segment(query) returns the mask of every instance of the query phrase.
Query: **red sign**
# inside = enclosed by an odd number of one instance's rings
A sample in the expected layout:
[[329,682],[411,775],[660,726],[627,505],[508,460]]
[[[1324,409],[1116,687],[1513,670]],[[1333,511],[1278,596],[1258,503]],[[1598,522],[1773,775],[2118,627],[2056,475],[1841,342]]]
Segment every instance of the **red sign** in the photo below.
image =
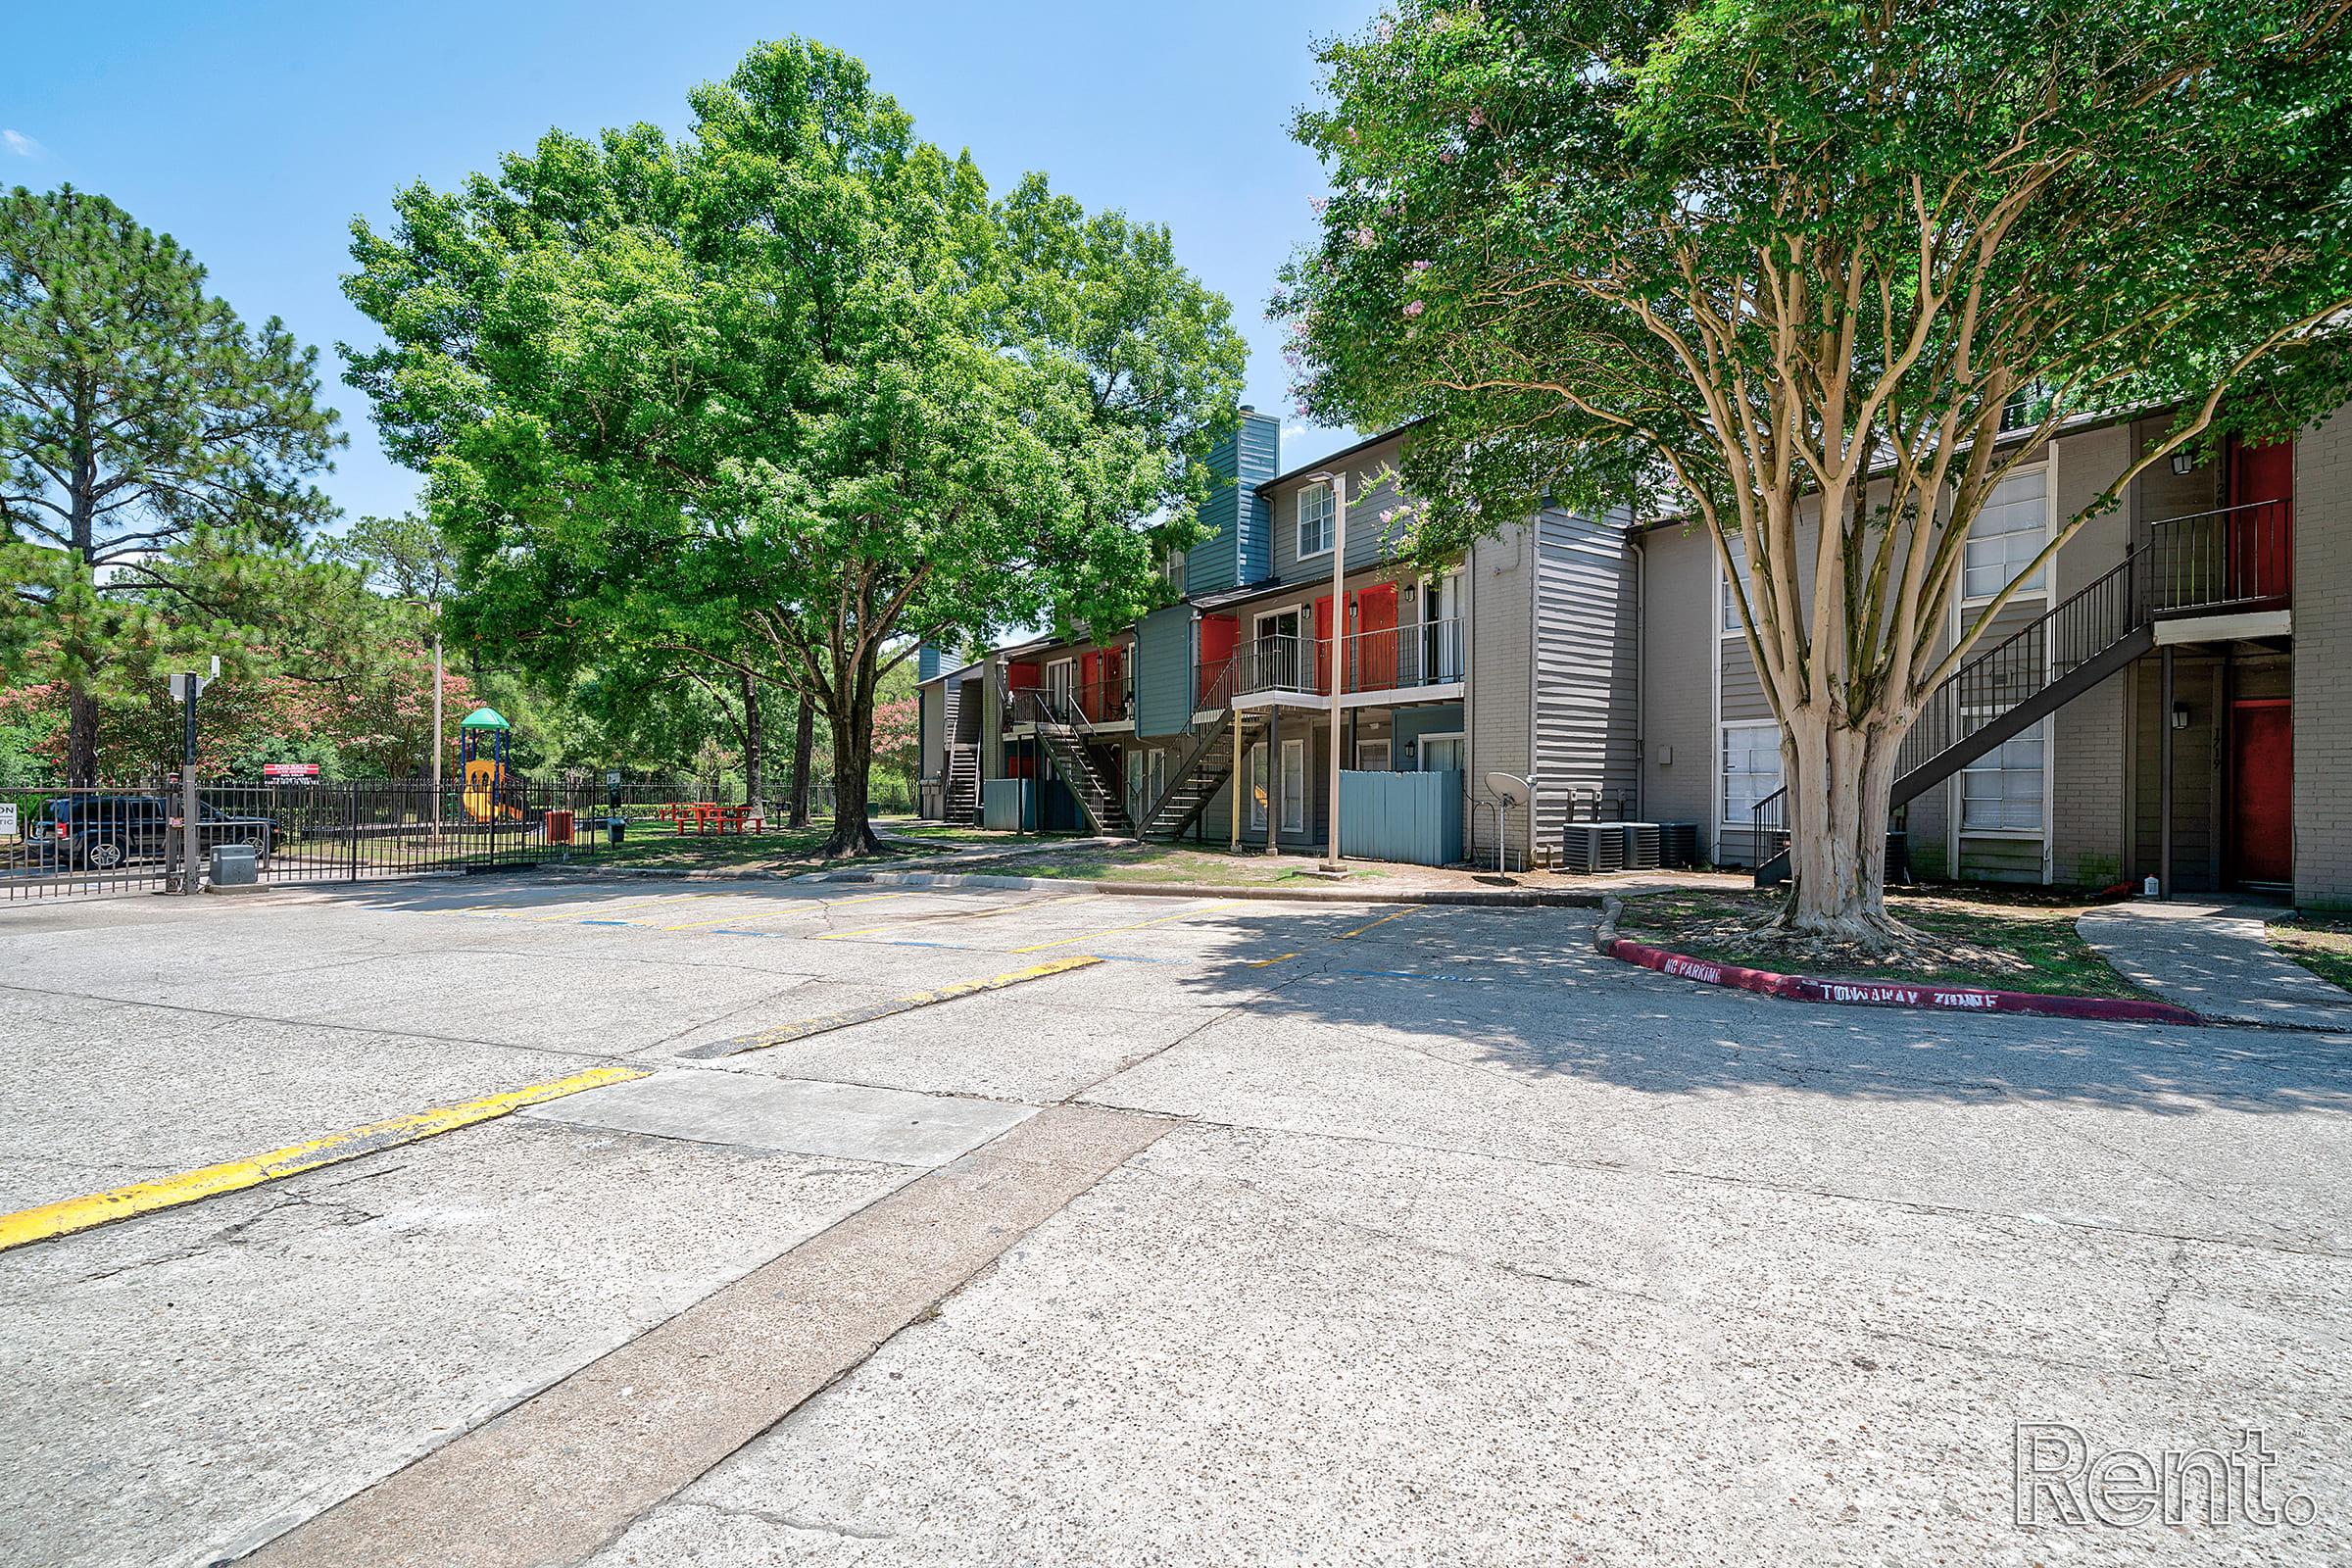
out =
[[314,762],[277,762],[264,764],[263,769],[264,776],[270,778],[316,778],[320,770],[320,764]]

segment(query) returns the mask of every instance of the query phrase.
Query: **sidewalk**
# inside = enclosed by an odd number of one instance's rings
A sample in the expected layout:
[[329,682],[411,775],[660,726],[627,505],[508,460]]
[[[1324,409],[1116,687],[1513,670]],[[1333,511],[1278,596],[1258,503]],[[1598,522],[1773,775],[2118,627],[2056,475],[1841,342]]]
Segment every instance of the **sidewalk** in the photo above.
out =
[[2125,977],[2148,991],[2195,1010],[2209,1020],[2293,1028],[2352,1030],[2352,996],[2325,981],[2270,947],[2263,931],[2268,918],[2279,911],[2261,906],[2145,901],[2086,911],[2077,920],[2077,932]]

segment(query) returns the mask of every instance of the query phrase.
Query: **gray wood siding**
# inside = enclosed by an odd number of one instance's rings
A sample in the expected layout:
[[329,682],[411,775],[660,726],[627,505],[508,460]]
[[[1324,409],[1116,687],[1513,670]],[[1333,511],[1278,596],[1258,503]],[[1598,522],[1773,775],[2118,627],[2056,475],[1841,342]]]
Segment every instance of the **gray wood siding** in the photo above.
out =
[[[1382,513],[1396,513],[1403,499],[1392,483],[1372,481],[1397,460],[1400,443],[1391,440],[1357,455],[1343,464],[1348,482],[1347,564],[1349,570],[1377,565],[1394,559],[1404,519],[1399,515],[1383,522]],[[1291,479],[1271,495],[1271,576],[1285,582],[1329,579],[1333,562],[1329,551],[1301,561],[1298,553],[1298,496],[1306,486],[1304,479]]]
[[1638,563],[1627,529],[1619,522],[1598,522],[1548,508],[1536,524],[1534,768],[1539,788],[1538,846],[1553,844],[1571,810],[1588,817],[1596,793],[1603,816],[1636,816],[1641,779]]

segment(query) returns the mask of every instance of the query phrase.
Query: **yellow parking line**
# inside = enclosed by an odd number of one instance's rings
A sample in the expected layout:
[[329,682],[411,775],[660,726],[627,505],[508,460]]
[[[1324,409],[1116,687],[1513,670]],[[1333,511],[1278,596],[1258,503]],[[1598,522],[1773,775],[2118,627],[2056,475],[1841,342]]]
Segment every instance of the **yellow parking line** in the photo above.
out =
[[920,914],[889,924],[846,932],[825,933],[812,939],[819,941],[848,940],[903,929],[908,926],[948,920],[981,918],[1051,906],[1084,901],[1095,895],[1081,894],[973,910],[954,910],[925,915]]
[[1220,900],[1156,918],[1086,933],[1076,936],[1029,945],[1009,950],[1016,955],[1097,940],[1102,937],[1153,926],[1243,902],[1239,900]]
[[1250,960],[1248,966],[1267,966],[1300,956],[1299,953],[1292,952],[1257,960]]
[[704,1059],[728,1056],[786,1044],[829,1031],[873,1021],[916,1008],[1102,963],[1103,958],[1082,954],[1052,960],[990,977],[962,982],[825,1014],[814,1015],[750,1038],[710,1043],[679,1053],[683,1056]]
[[1413,907],[1399,909],[1371,921],[1364,925],[1339,935],[1333,940],[1348,940],[1358,936],[1378,926],[1416,911]]
[[648,1075],[647,1069],[603,1066],[515,1090],[384,1120],[280,1149],[106,1192],[65,1200],[0,1217],[0,1251],[234,1191],[506,1115],[523,1106]]

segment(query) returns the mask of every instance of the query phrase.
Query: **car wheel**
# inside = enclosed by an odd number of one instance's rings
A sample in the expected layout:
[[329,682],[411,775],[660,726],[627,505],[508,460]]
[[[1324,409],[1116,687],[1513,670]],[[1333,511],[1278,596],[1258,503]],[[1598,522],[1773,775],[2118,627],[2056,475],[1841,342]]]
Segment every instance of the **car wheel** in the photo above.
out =
[[83,856],[84,864],[88,869],[104,871],[116,869],[122,865],[127,857],[124,848],[121,843],[110,840],[101,840],[85,846]]

